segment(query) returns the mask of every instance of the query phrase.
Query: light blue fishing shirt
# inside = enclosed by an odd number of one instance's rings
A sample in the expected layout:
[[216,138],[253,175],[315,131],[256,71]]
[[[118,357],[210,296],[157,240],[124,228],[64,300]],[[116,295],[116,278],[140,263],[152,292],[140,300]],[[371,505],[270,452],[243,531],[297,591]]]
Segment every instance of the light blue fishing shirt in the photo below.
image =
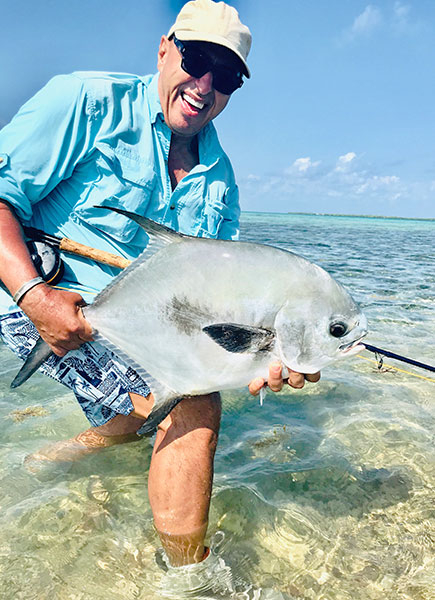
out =
[[[143,77],[127,74],[96,72],[77,72],[72,74],[56,76],[21,108],[13,120],[0,131],[0,197],[10,204],[23,224],[131,259],[136,258],[148,243],[148,236],[136,223],[126,217],[97,207],[114,206],[143,215],[178,231],[195,236],[225,239],[238,239],[240,213],[237,188],[232,167],[220,144],[213,124],[209,123],[198,135],[199,163],[172,190],[168,170],[168,160],[171,132],[164,121],[158,93],[158,74]],[[66,274],[58,286],[79,291],[88,303],[120,270],[69,254],[63,254]],[[17,308],[8,295],[0,289],[0,316]]]

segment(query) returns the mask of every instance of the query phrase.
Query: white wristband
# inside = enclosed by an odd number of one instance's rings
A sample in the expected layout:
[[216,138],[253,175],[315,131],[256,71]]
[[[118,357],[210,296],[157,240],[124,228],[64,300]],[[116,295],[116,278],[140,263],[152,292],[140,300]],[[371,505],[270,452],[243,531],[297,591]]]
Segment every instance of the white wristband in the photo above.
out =
[[25,283],[17,290],[13,296],[13,301],[18,305],[26,293],[36,286],[42,283],[46,283],[42,277],[38,276]]

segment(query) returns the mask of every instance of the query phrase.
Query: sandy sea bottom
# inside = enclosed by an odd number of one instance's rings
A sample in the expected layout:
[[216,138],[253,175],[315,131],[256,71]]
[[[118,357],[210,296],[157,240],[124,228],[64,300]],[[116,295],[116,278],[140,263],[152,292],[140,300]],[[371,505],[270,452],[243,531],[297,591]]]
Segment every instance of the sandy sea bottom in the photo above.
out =
[[[262,407],[243,390],[225,394],[209,530],[212,547],[232,571],[234,582],[281,592],[283,598],[319,600],[431,600],[435,598],[435,534],[434,513],[435,457],[434,446],[435,384],[430,373],[393,363],[406,372],[379,370],[366,353],[324,370],[320,383],[278,395],[268,394]],[[31,475],[23,466],[24,457],[49,442],[72,436],[87,425],[71,393],[38,375],[13,393],[8,387],[19,362],[0,346],[0,450],[2,467],[0,493],[0,597],[5,600],[57,599],[62,600],[160,600],[164,574],[155,559],[158,546],[147,497],[147,479],[151,450],[150,440],[107,449],[76,464],[53,466]],[[282,215],[247,214],[243,222],[243,238],[273,243],[296,251],[331,271],[363,306],[371,324],[369,342],[433,364],[435,267],[434,246],[435,222]]]

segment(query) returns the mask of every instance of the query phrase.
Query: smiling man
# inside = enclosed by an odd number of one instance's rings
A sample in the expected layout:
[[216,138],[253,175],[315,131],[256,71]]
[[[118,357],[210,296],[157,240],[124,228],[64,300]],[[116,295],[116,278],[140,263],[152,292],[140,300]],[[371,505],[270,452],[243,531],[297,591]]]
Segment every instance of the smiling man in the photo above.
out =
[[[49,286],[40,278],[27,249],[20,224],[31,225],[50,234],[68,238],[133,259],[140,255],[149,239],[134,222],[99,207],[116,206],[140,214],[189,235],[236,240],[239,226],[238,191],[230,162],[220,145],[212,121],[227,105],[231,96],[250,75],[246,61],[251,43],[250,30],[241,23],[235,9],[221,2],[196,0],[185,5],[167,36],[162,37],[158,53],[158,74],[143,77],[127,74],[81,72],[55,77],[22,108],[10,123],[0,131],[0,278],[14,299],[0,290],[0,338],[23,359],[28,355],[40,334],[55,354],[45,362],[40,371],[71,388],[92,426],[72,439],[47,447],[32,457],[34,461],[71,460],[111,445],[137,439],[154,402],[145,381],[111,352],[92,340],[92,329],[79,308],[109,283],[119,270],[72,255],[64,255],[65,271],[59,287]],[[176,566],[199,562],[208,554],[204,544],[210,502],[214,457],[220,421],[220,399],[217,393],[202,398],[185,398],[158,427],[149,474],[149,496],[156,526],[170,563]],[[268,385],[276,392],[283,386],[280,365],[272,365]],[[292,372],[288,382],[294,387],[303,387],[304,376]],[[251,393],[258,393],[264,382],[258,379],[250,384]]]

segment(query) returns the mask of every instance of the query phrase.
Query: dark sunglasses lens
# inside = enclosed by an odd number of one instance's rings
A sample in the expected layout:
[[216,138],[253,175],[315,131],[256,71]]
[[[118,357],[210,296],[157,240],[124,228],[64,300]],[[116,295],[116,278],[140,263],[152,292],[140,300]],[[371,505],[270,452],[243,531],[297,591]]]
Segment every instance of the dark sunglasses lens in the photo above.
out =
[[211,67],[209,61],[201,54],[197,52],[193,51],[188,51],[187,48],[183,54],[182,64],[182,68],[190,75],[196,78],[199,78],[209,71]]
[[182,55],[182,59],[181,66],[183,70],[193,77],[200,78],[206,73],[211,71],[213,75],[213,87],[219,92],[226,95],[230,95],[242,85],[243,81],[240,73],[236,72],[224,67],[215,66],[211,58],[194,47],[189,46],[176,39],[176,44]]
[[213,74],[213,85],[215,89],[221,93],[226,95],[230,95],[239,88],[240,88],[243,83],[243,81],[239,73],[232,72],[227,69],[214,68],[212,72]]

